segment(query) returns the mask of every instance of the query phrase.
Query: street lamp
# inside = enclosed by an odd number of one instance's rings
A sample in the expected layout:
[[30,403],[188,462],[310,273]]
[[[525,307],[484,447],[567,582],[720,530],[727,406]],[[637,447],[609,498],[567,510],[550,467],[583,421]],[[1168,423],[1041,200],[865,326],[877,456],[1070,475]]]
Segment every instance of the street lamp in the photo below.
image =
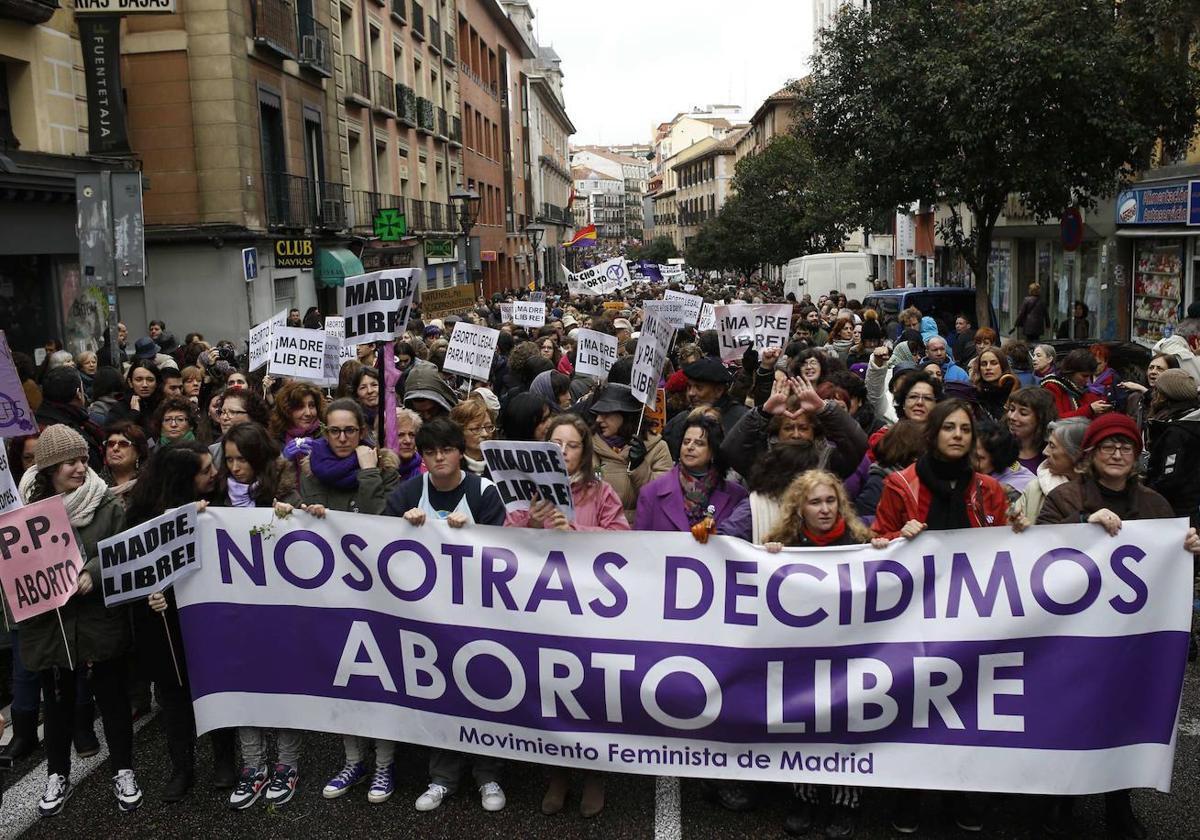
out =
[[462,233],[462,249],[464,265],[464,273],[469,283],[471,280],[471,271],[469,259],[469,238],[470,232],[476,223],[480,212],[480,196],[472,189],[466,189],[461,184],[449,194],[449,198],[457,210],[460,229]]
[[534,280],[535,290],[541,290],[542,286],[540,278],[540,262],[538,254],[538,250],[541,243],[548,228],[543,224],[535,222],[530,224],[525,228],[525,232],[531,243],[533,251],[534,261]]

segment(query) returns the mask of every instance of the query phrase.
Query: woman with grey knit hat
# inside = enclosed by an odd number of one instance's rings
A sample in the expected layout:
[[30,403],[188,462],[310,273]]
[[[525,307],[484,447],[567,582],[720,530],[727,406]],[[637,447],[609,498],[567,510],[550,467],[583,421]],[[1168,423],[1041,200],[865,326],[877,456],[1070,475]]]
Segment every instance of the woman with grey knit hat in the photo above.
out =
[[84,563],[74,595],[60,608],[21,622],[21,655],[26,668],[39,673],[45,699],[45,742],[48,777],[45,791],[37,806],[38,815],[47,817],[59,814],[72,792],[70,777],[77,671],[84,670],[99,708],[109,749],[114,792],[120,810],[128,812],[139,808],[143,796],[133,772],[132,739],[132,714],[126,687],[125,655],[132,644],[126,607],[106,608],[102,595],[97,543],[124,530],[124,508],[88,462],[88,444],[78,432],[62,424],[47,426],[34,446],[34,465],[21,477],[20,493],[27,504],[62,495]]

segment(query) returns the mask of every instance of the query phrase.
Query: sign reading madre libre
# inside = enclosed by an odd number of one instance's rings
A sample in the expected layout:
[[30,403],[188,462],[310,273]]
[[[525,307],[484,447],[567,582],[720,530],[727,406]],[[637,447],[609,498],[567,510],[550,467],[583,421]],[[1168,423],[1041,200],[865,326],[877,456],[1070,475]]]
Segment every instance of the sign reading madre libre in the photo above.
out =
[[276,329],[272,339],[273,343],[268,371],[271,375],[318,381],[325,381],[325,355],[326,333],[322,330],[282,327]]
[[575,516],[569,478],[562,457],[562,451],[557,444],[548,442],[484,441],[481,448],[492,478],[508,511],[528,510],[534,501],[543,500],[551,502],[573,522]]
[[196,571],[200,565],[196,551],[196,527],[197,505],[193,503],[169,511],[134,528],[98,543],[104,600],[107,608],[139,599],[164,590],[187,574]]
[[759,351],[770,348],[783,349],[787,345],[790,333],[790,320],[792,309],[791,304],[765,304],[755,305],[737,304],[715,307],[715,313],[722,361],[735,361],[741,359],[746,349],[752,347]]
[[391,340],[403,333],[409,319],[414,292],[423,279],[423,271],[413,268],[384,270],[346,278],[342,293],[342,310],[346,324],[344,340],[356,344]]

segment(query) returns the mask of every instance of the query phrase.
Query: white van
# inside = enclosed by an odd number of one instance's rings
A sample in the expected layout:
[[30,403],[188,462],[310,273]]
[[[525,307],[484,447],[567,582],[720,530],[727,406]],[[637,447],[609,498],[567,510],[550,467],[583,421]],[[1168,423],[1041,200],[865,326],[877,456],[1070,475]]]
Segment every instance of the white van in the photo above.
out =
[[870,279],[872,268],[870,254],[848,252],[806,255],[789,261],[784,270],[784,295],[794,293],[798,302],[804,294],[810,295],[814,304],[822,296],[836,291],[851,299],[861,299],[874,290]]

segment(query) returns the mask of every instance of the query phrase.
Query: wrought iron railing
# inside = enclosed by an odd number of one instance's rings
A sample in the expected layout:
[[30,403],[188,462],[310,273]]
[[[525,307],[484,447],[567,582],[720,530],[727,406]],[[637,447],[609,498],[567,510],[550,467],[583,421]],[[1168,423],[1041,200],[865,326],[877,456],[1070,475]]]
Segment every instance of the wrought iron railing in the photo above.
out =
[[403,84],[396,84],[396,114],[401,121],[414,128],[417,126],[417,98],[413,89]]
[[343,184],[272,172],[263,172],[265,214],[268,227],[274,229],[310,229],[341,230],[346,228],[345,189]]
[[417,97],[417,116],[418,114],[417,129],[426,133],[432,134],[434,130],[434,107],[432,101],[422,97]]
[[367,64],[354,56],[346,55],[345,60],[346,92],[347,97],[356,100],[369,103],[370,99],[369,77]]
[[374,90],[373,103],[376,110],[394,116],[396,112],[395,87],[391,77],[379,71],[374,71]]
[[293,5],[283,0],[259,0],[251,6],[254,10],[254,37],[257,44],[267,47],[293,60],[298,57],[297,43],[298,39],[297,21]]
[[300,38],[299,64],[315,71],[326,77],[333,77],[331,34],[329,29],[315,20],[310,14],[299,14],[298,18]]

